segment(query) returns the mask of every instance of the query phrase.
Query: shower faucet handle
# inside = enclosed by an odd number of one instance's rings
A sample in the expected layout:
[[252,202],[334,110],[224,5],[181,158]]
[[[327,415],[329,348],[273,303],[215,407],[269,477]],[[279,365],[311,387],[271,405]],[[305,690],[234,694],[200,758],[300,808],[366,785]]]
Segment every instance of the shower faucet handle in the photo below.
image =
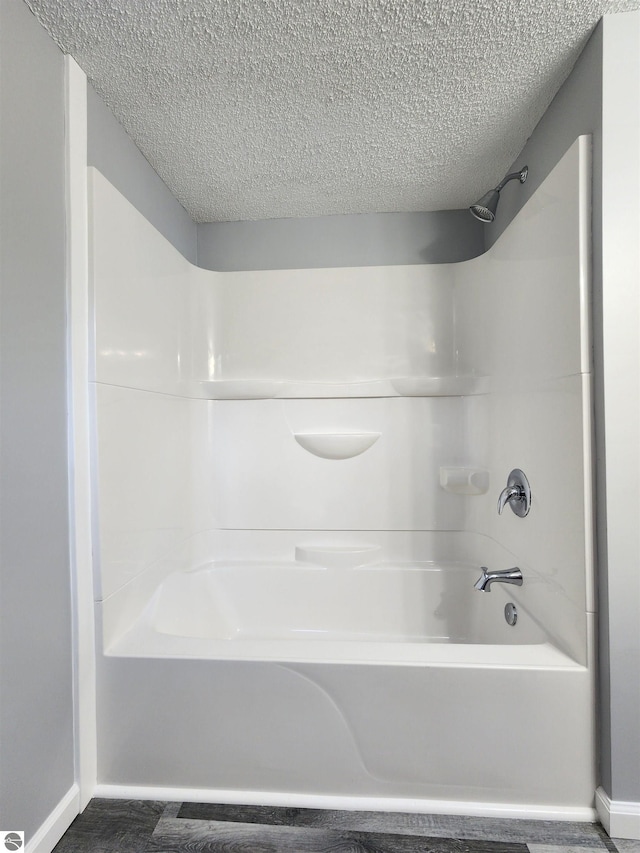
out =
[[503,510],[507,503],[510,504],[515,501],[522,501],[524,497],[524,492],[522,488],[518,486],[509,486],[502,490],[498,500],[498,514],[502,514]]
[[530,486],[527,477],[521,469],[513,469],[509,475],[507,485],[502,491],[499,497],[497,507],[499,516],[501,515],[507,503],[518,517],[525,517],[529,513],[531,505],[532,499]]

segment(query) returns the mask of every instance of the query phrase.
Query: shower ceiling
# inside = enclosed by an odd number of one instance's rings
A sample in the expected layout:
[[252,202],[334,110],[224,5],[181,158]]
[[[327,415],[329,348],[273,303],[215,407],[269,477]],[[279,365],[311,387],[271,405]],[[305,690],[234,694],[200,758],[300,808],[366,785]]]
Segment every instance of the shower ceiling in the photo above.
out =
[[332,214],[465,208],[504,176],[572,67],[601,14],[639,8],[639,0],[27,0],[30,7],[61,48],[74,57],[156,171],[197,222]]

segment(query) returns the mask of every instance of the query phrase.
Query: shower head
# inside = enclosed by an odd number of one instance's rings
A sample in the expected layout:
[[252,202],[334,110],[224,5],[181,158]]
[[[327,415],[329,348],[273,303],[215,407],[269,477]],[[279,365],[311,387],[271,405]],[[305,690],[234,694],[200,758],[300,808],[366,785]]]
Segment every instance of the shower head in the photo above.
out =
[[495,218],[495,214],[499,199],[499,192],[496,188],[487,193],[478,201],[470,206],[469,210],[475,218],[485,223],[491,223]]
[[494,221],[501,190],[510,180],[517,179],[522,183],[526,181],[528,174],[528,167],[524,166],[520,171],[509,174],[503,180],[496,188],[488,192],[480,199],[475,203],[471,205],[469,209],[471,213],[475,218],[484,223],[489,223]]

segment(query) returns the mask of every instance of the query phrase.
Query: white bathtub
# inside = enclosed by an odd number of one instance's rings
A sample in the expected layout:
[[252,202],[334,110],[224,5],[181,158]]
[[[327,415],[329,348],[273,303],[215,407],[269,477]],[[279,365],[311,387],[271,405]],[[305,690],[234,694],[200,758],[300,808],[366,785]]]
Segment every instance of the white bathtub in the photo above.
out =
[[503,610],[513,587],[494,584],[490,593],[481,593],[472,587],[480,572],[476,564],[417,562],[334,568],[300,563],[234,562],[209,562],[194,569],[170,574],[160,584],[134,623],[108,646],[107,654],[118,656],[173,657],[224,660],[409,664],[413,663],[524,666],[574,666],[574,662],[553,645],[523,607],[519,607],[517,625],[507,625]]
[[[554,645],[519,603],[517,625],[507,625],[503,610],[515,588],[495,584],[489,594],[473,590],[479,566],[457,562],[399,562],[358,567],[329,568],[294,562],[218,562],[167,574],[127,629],[115,638],[100,661],[99,690],[105,696],[99,746],[107,792],[120,795],[123,779],[133,792],[204,800],[301,804],[306,795],[356,796],[349,807],[587,819],[593,818],[593,722],[590,672]],[[140,717],[153,696],[154,714]],[[318,797],[314,805],[336,805]],[[519,600],[527,595],[527,576]],[[562,752],[571,760],[556,762]]]

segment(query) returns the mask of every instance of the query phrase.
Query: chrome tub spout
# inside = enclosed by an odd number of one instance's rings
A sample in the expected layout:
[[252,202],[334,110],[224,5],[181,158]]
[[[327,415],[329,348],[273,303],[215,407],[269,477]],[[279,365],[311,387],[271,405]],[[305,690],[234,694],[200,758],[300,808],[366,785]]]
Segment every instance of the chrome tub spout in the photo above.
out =
[[522,586],[523,582],[523,578],[521,570],[517,567],[505,570],[491,572],[485,567],[481,567],[482,575],[474,585],[474,589],[485,592],[490,592],[491,583],[497,582],[511,584],[518,586]]

